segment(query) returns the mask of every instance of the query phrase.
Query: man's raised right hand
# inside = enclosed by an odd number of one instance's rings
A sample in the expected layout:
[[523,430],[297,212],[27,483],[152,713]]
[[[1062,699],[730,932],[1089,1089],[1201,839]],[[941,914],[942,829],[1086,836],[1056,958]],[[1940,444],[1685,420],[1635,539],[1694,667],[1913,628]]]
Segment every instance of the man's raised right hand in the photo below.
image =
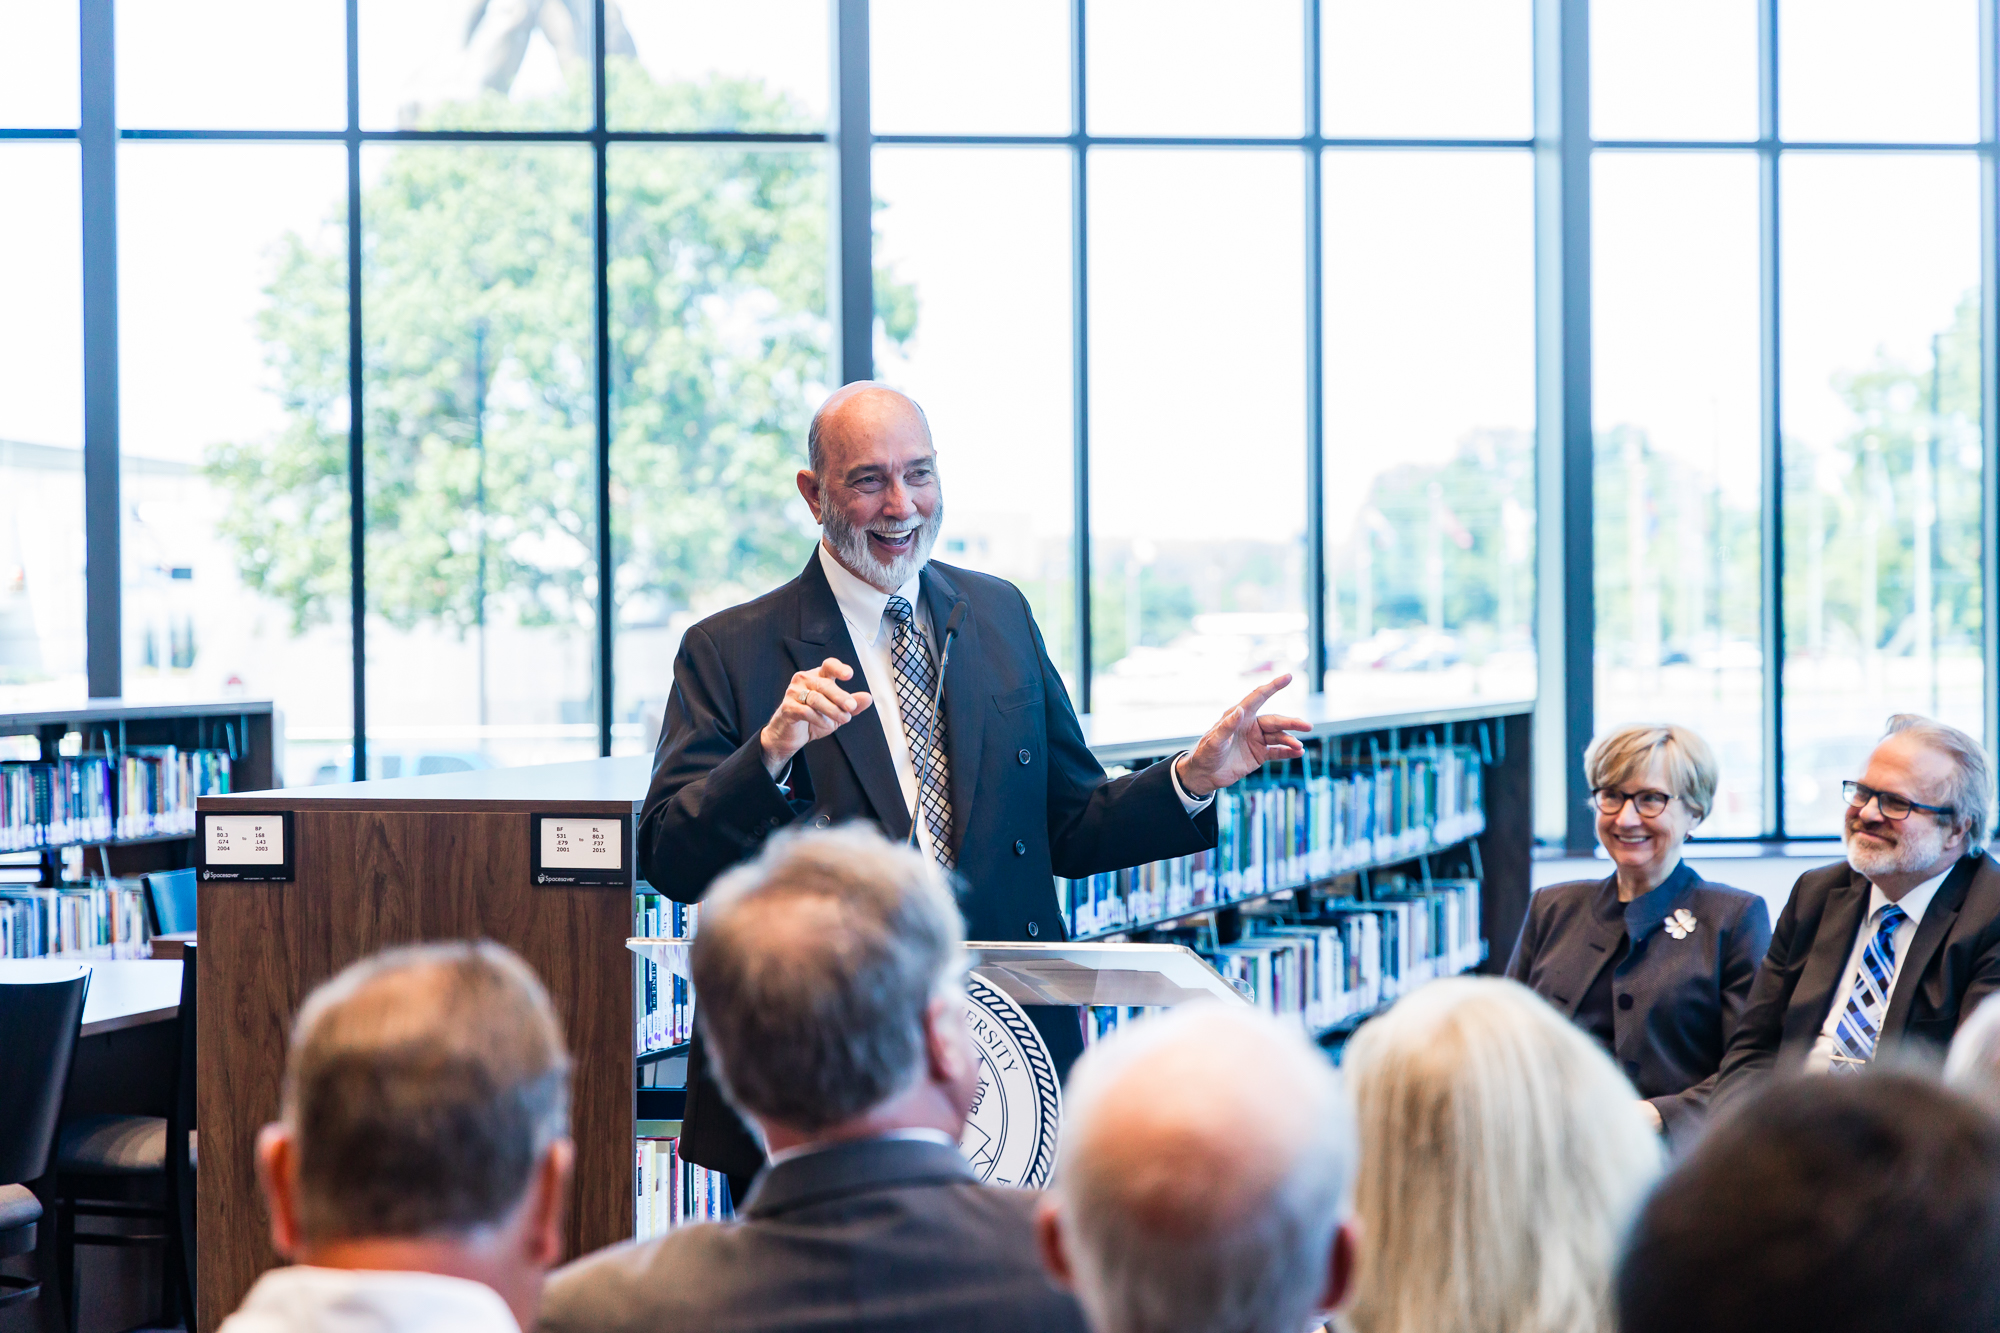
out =
[[795,673],[786,689],[784,699],[759,734],[766,769],[776,779],[808,742],[824,738],[869,707],[873,701],[868,691],[847,692],[836,683],[853,678],[853,668],[831,656],[815,669]]

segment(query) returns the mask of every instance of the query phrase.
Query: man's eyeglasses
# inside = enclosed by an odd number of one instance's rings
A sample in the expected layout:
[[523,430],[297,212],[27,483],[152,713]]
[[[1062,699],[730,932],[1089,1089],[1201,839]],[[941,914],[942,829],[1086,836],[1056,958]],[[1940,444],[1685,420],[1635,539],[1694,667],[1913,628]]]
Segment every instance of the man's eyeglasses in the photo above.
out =
[[1670,794],[1654,790],[1627,793],[1610,787],[1602,787],[1594,790],[1591,795],[1592,802],[1599,811],[1610,817],[1620,813],[1628,801],[1635,805],[1640,815],[1648,818],[1660,816],[1674,798]]
[[1842,783],[1842,791],[1849,805],[1857,810],[1865,807],[1873,799],[1881,816],[1892,821],[1906,820],[1913,811],[1921,811],[1942,817],[1952,817],[1957,813],[1953,807],[1930,805],[1914,801],[1897,793],[1879,791],[1852,779]]

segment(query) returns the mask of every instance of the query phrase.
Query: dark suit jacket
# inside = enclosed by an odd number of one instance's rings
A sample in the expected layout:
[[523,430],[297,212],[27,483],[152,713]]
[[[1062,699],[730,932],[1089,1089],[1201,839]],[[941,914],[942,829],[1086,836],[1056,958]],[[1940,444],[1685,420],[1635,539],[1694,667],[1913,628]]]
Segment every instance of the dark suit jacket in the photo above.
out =
[[1038,1260],[1033,1224],[1036,1193],[979,1185],[957,1151],[931,1142],[880,1140],[845,1145],[778,1163],[760,1179],[740,1222],[688,1226],[646,1243],[622,1245],[584,1258],[550,1276],[540,1316],[539,1333],[775,1333],[781,1330],[841,1330],[845,1333],[1020,1333],[1084,1333],[1085,1324],[1073,1299],[1050,1284]]
[[[1714,1079],[1728,1043],[1741,1020],[1757,969],[1772,938],[1768,910],[1761,897],[1728,886],[1705,882],[1685,862],[1657,888],[1627,904],[1618,903],[1615,877],[1553,885],[1535,892],[1507,971],[1572,1018],[1624,936],[1631,940],[1629,952],[1612,973],[1614,1056],[1639,1092],[1659,1109],[1669,1137],[1681,1142],[1698,1124],[1699,1103],[1675,1095]],[[1677,940],[1662,927],[1679,910],[1689,911],[1697,924]]]
[[[1769,953],[1751,991],[1748,1007],[1729,1045],[1713,1095],[1718,1105],[1743,1094],[1771,1071],[1797,1072],[1817,1039],[1844,974],[1871,895],[1870,883],[1842,861],[1801,875],[1776,924]],[[1902,960],[1885,1017],[1878,1050],[1886,1052],[1905,1042],[1940,1048],[1948,1044],[1960,1020],[2000,986],[2000,866],[1987,854],[1964,856],[1936,892]]]
[[[966,886],[960,900],[969,939],[1059,941],[1066,934],[1052,876],[1078,877],[1209,848],[1217,840],[1213,805],[1190,819],[1162,763],[1110,782],[1090,751],[1024,596],[1006,581],[932,561],[921,576],[922,596],[934,626],[943,626],[958,598],[969,607],[943,682],[956,867]],[[877,710],[871,709],[800,752],[788,774],[789,799],[764,768],[758,733],[778,706],[792,675],[834,656],[856,668],[848,690],[894,688],[864,679],[846,625],[815,550],[798,579],[692,626],[682,640],[652,780],[637,831],[639,870],[655,889],[679,901],[696,902],[719,873],[756,852],[771,833],[801,820],[821,827],[857,818],[875,823],[892,839],[906,839],[912,826]],[[718,1095],[698,1043],[690,1064],[683,1150],[689,1160],[743,1177],[757,1170],[762,1157]]]

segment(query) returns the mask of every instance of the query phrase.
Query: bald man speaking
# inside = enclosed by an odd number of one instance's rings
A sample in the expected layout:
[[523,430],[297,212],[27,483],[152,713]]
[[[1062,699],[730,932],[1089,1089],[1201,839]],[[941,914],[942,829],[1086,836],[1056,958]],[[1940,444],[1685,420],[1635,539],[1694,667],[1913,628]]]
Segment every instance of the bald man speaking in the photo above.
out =
[[[1299,757],[1302,719],[1256,712],[1290,677],[1275,677],[1225,713],[1189,752],[1111,781],[1091,753],[1025,597],[1005,580],[929,560],[944,517],[939,463],[925,416],[909,397],[862,381],[837,390],[814,415],[798,486],[823,535],[799,576],[769,594],[701,621],[684,635],[638,838],[639,869],[656,890],[682,902],[698,901],[716,875],[756,852],[772,832],[802,821],[816,827],[867,819],[894,839],[909,839],[961,878],[968,939],[1061,941],[1066,931],[1051,876],[1081,877],[1214,846],[1213,796],[1269,760]],[[763,1152],[708,1079],[699,1040],[690,1062],[682,1155],[745,1184],[763,1163]],[[1060,1070],[1082,1049],[1073,1012],[1031,1011]]]

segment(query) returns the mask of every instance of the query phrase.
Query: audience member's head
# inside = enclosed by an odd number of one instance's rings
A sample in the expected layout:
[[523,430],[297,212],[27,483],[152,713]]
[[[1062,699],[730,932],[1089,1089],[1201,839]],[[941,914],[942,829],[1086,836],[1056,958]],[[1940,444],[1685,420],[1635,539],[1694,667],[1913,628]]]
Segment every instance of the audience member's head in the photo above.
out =
[[1709,814],[1718,780],[1716,760],[1708,744],[1691,728],[1668,724],[1629,724],[1595,738],[1585,754],[1586,777],[1591,788],[1597,837],[1617,868],[1621,889],[1634,896],[1663,883],[1679,864],[1688,834]]
[[959,1138],[978,1088],[978,1058],[965,1022],[962,984],[968,963],[962,921],[943,873],[931,859],[859,826],[773,838],[760,857],[720,878],[707,895],[690,959],[700,1022],[726,1096],[761,1127],[773,1152],[806,1142],[866,1137],[901,1128],[933,1128]]
[[1991,1112],[2000,1113],[2000,1004],[1990,995],[1959,1026],[1951,1042],[1944,1069],[1945,1083],[1979,1102]]
[[1660,1168],[1660,1150],[1628,1083],[1597,1044],[1522,985],[1500,979],[1462,978],[1433,982],[1412,993],[1355,1034],[1345,1062],[1357,1106],[1361,1151],[1355,1210],[1363,1242],[1349,1318],[1359,1333],[1435,1333],[1439,1330],[1493,1330],[1497,1333],[1586,1333],[1611,1327],[1611,1276],[1626,1225]]
[[1619,1304],[1623,1333],[1890,1333],[1905,1330],[1945,1333],[2000,1328],[2000,1126],[1971,1102],[1917,1073],[1871,1070],[1861,1075],[1776,1081],[1713,1128],[1692,1155],[1665,1179],[1643,1211],[1619,1276]]
[[1297,1032],[1252,1009],[1200,1005],[1137,1023],[1088,1051],[1071,1072],[1056,1180],[1039,1218],[1045,1263],[1076,1293],[1096,1333],[1299,1333],[1313,1312],[1338,1305],[1348,1280],[1352,1248],[1345,1222],[1355,1154],[1350,1111],[1330,1060]]
[[1959,856],[1984,849],[1989,833],[1993,798],[1993,773],[1983,745],[1962,730],[1916,714],[1898,714],[1890,717],[1884,739],[1876,746],[1858,782],[1848,785],[1843,834],[1847,858],[1852,868],[1878,884],[1889,883],[1904,892],[1951,865]]
[[482,1281],[505,1297],[523,1327],[531,1322],[543,1271],[560,1256],[562,1210],[573,1153],[568,1136],[569,1063],[558,1022],[544,988],[520,958],[494,943],[454,943],[393,949],[352,965],[312,993],[297,1015],[286,1069],[280,1122],[266,1127],[257,1146],[276,1248],[299,1263],[328,1268],[437,1272]]

